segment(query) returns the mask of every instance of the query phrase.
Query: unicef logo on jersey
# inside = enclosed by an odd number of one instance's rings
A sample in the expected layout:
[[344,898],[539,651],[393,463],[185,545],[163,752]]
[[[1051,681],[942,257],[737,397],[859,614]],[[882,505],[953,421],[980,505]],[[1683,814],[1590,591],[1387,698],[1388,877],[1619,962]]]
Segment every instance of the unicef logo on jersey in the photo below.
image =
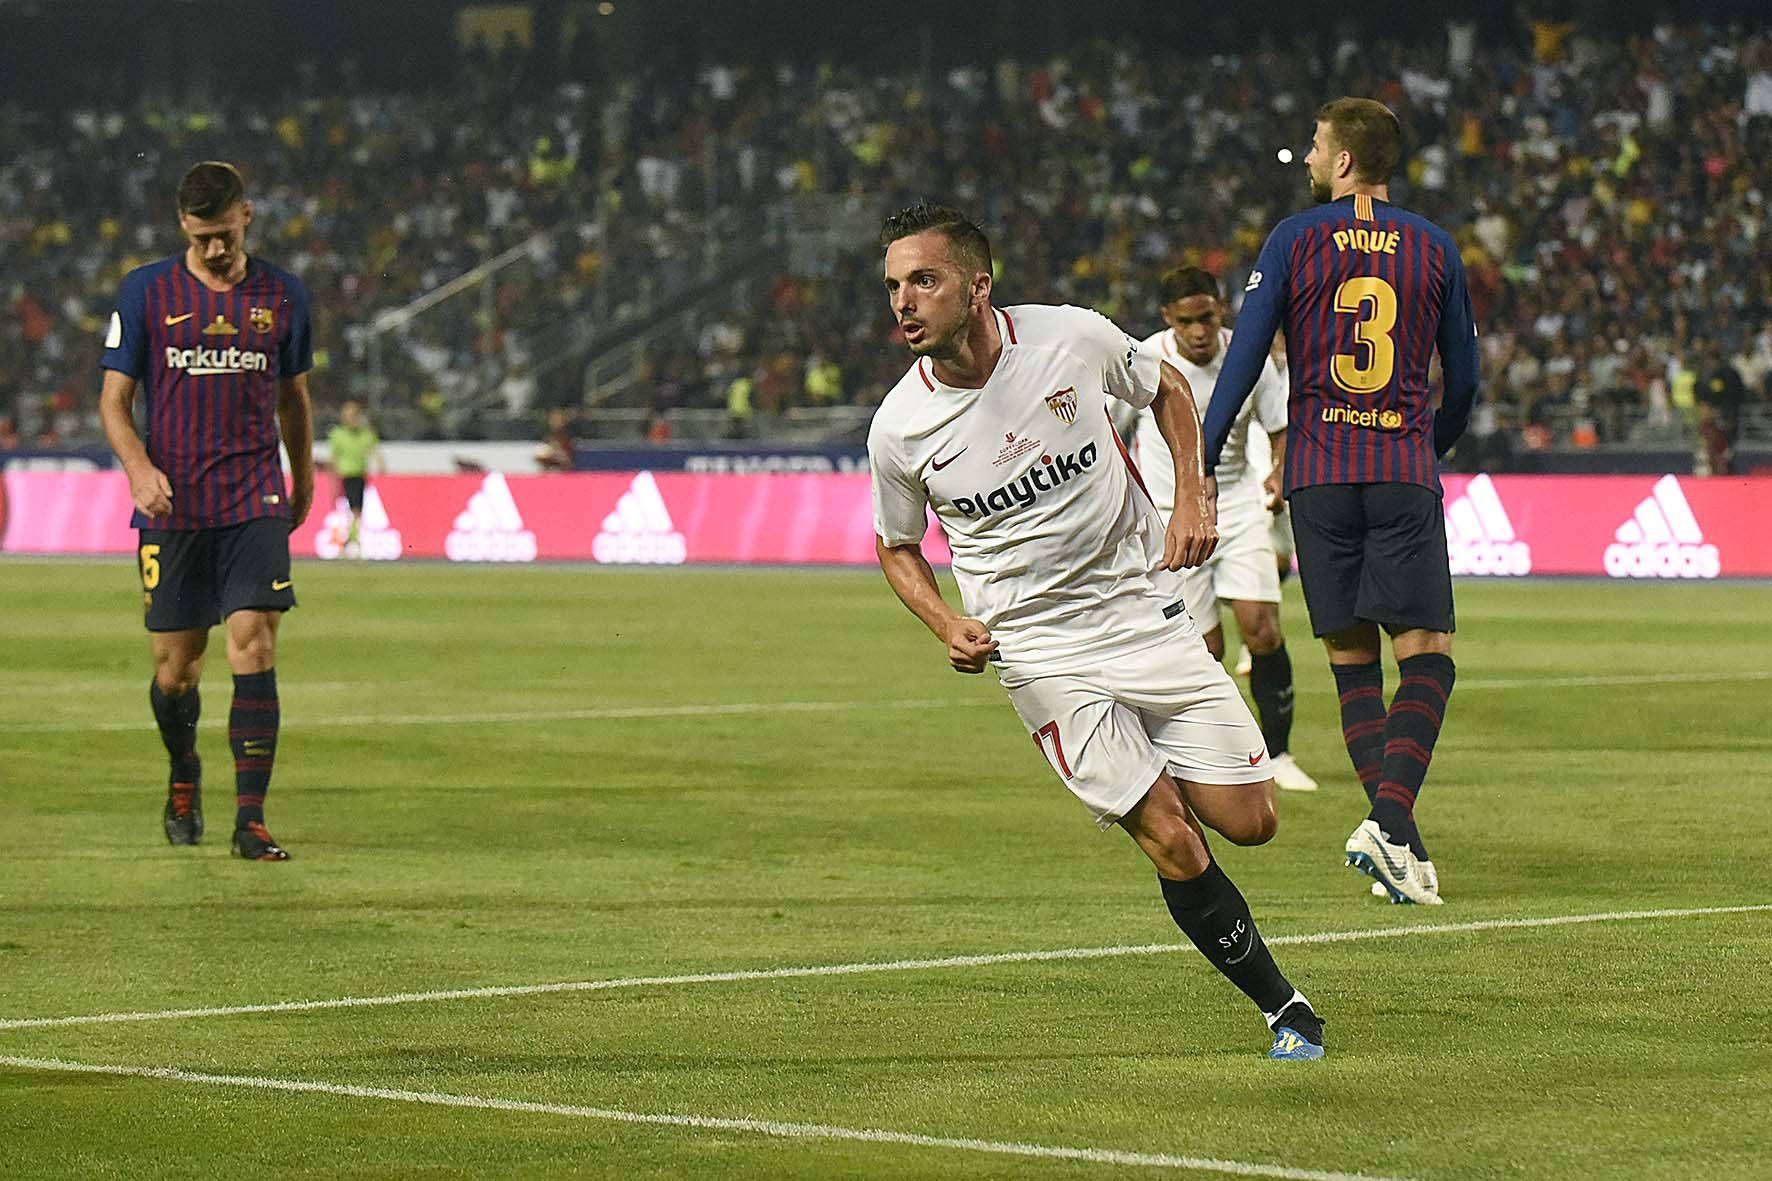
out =
[[1019,478],[987,493],[982,492],[954,498],[953,506],[967,517],[980,519],[1018,507],[1027,507],[1036,503],[1041,493],[1054,490],[1090,469],[1098,459],[1097,446],[1091,441],[1078,452],[1057,457],[1047,454]]

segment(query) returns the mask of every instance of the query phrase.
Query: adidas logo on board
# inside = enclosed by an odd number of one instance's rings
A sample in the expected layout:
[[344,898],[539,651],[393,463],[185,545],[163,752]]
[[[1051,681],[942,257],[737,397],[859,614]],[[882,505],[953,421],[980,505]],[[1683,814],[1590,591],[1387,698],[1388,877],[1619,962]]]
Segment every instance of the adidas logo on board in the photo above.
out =
[[1455,575],[1521,576],[1531,573],[1531,552],[1528,544],[1518,539],[1491,480],[1487,475],[1477,475],[1467,486],[1464,493],[1445,507],[1444,512],[1450,570]]
[[453,530],[446,537],[445,552],[449,560],[527,562],[535,560],[538,551],[535,535],[526,529],[504,475],[494,471],[486,476],[479,490],[472,495],[465,510],[456,517]]
[[653,564],[675,565],[684,563],[688,554],[683,534],[676,531],[653,473],[642,471],[637,474],[613,511],[604,518],[601,530],[593,540],[593,558],[600,563]]
[[1718,547],[1704,542],[1703,534],[1676,478],[1667,474],[1655,483],[1651,494],[1615,532],[1615,541],[1604,550],[1604,569],[1614,578],[1717,578],[1721,570]]

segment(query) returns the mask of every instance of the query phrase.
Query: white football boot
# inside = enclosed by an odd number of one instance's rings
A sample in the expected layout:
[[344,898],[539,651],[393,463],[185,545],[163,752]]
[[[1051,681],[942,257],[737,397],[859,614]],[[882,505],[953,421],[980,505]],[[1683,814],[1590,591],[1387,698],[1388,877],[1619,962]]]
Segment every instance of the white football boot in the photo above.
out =
[[1281,790],[1304,792],[1316,792],[1319,787],[1318,783],[1299,766],[1290,752],[1273,755],[1271,767],[1276,784]]
[[[1423,881],[1434,894],[1439,895],[1437,874],[1433,861],[1416,861]],[[1381,883],[1376,881],[1371,884],[1370,892],[1377,898],[1389,898],[1389,890]]]
[[1346,864],[1366,873],[1382,885],[1393,902],[1427,905],[1441,905],[1442,901],[1436,891],[1428,887],[1421,869],[1421,865],[1407,845],[1396,845],[1384,840],[1376,821],[1367,818],[1349,837],[1345,845]]

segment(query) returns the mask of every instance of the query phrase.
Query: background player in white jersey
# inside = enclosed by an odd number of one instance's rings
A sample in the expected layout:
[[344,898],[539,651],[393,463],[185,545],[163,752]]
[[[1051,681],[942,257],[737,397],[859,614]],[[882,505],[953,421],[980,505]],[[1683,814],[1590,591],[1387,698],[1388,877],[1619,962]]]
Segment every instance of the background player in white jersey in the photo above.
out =
[[[1279,788],[1313,792],[1319,785],[1298,764],[1288,749],[1294,709],[1293,672],[1280,621],[1281,588],[1272,536],[1272,504],[1280,502],[1276,457],[1285,455],[1287,389],[1270,366],[1245,404],[1217,467],[1219,544],[1206,563],[1184,574],[1184,598],[1210,652],[1221,660],[1226,649],[1219,602],[1228,602],[1251,657],[1251,690]],[[1196,394],[1196,405],[1203,417],[1220,370],[1228,337],[1217,279],[1198,267],[1181,267],[1163,275],[1161,313],[1167,327],[1143,342],[1179,370]],[[1135,440],[1137,462],[1160,512],[1169,514],[1175,495],[1174,467],[1154,416],[1148,410],[1137,412]],[[1262,456],[1261,471],[1245,457],[1259,446]]]
[[[869,433],[878,557],[892,589],[947,647],[952,668],[972,674],[993,663],[1017,713],[1055,771],[1104,828],[1119,824],[1154,862],[1171,917],[1203,954],[1261,1008],[1275,1036],[1270,1057],[1321,1058],[1322,1022],[1277,968],[1239,891],[1211,856],[1202,824],[1243,845],[1263,844],[1275,833],[1274,786],[1261,734],[1232,681],[1201,643],[1183,606],[1178,569],[1205,561],[1216,543],[1214,512],[1201,464],[1199,419],[1181,374],[1095,312],[1066,306],[993,307],[990,244],[978,226],[950,208],[917,205],[887,220],[881,235],[888,302],[917,361],[877,411]],[[1099,405],[1104,393],[1154,410],[1176,459],[1182,493],[1166,530]],[[932,508],[948,536],[966,616],[945,602],[921,550]]]

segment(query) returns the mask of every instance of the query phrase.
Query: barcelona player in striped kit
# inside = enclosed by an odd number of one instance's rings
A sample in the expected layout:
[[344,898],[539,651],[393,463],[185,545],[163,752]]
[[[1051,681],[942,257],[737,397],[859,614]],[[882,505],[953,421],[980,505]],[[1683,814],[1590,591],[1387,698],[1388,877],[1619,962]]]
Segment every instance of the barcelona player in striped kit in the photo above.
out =
[[[308,297],[298,278],[245,253],[244,240],[253,212],[235,167],[210,160],[190,169],[178,189],[178,216],[188,246],[180,254],[133,270],[123,279],[105,343],[100,411],[108,439],[129,479],[154,671],[149,700],[171,763],[163,827],[172,845],[196,845],[203,834],[201,762],[196,749],[200,681],[211,627],[225,621],[227,658],[234,678],[228,735],[235,765],[236,811],[233,852],[249,860],[280,861],[289,857],[264,827],[264,804],[276,753],[280,714],[275,668],[276,637],[282,613],[295,605],[287,537],[309,512],[314,488],[312,413],[306,376],[313,363]],[[145,397],[145,438],[136,431],[133,409],[138,386]],[[278,439],[289,453],[292,483],[285,487]]]
[[[1438,876],[1415,821],[1414,805],[1426,775],[1456,674],[1451,652],[1455,621],[1437,462],[1464,432],[1477,390],[1479,356],[1464,269],[1455,241],[1434,223],[1388,203],[1388,182],[1402,151],[1395,114],[1371,99],[1341,98],[1320,107],[1307,165],[1316,208],[1283,220],[1270,235],[1255,264],[1204,429],[1207,470],[1211,470],[1265,362],[1276,327],[1284,329],[1290,371],[1289,424],[1283,487],[1293,516],[1301,578],[1314,633],[1325,641],[1339,690],[1345,743],[1370,801],[1370,813],[1345,843],[1348,863],[1371,875],[1394,902],[1439,904]],[[1383,698],[1380,628],[1390,635],[1401,679],[1387,711]],[[1444,372],[1438,409],[1428,372],[1436,349]]]

